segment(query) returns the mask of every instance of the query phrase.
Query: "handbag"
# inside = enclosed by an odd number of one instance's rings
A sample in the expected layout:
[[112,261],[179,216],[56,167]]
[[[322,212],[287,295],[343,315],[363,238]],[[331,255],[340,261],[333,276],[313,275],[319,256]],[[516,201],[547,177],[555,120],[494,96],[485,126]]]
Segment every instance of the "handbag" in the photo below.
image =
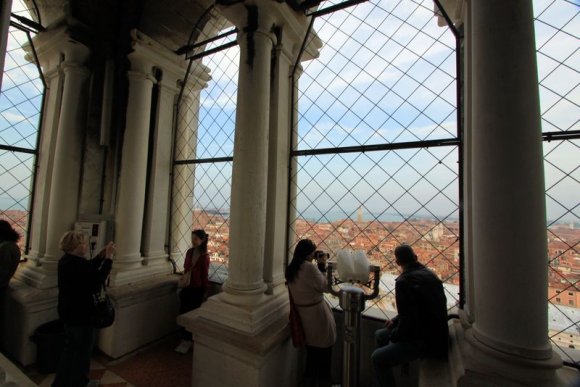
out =
[[178,288],[185,288],[189,287],[191,280],[191,270],[182,274],[179,278],[177,284]]
[[104,283],[102,283],[98,291],[94,292],[92,296],[92,306],[91,321],[93,327],[99,329],[108,327],[112,325],[115,319],[115,310],[112,301],[106,292]]
[[305,346],[306,339],[304,330],[300,316],[292,297],[290,290],[288,290],[289,294],[290,302],[290,306],[289,321],[291,337],[292,337],[293,346],[297,348]]

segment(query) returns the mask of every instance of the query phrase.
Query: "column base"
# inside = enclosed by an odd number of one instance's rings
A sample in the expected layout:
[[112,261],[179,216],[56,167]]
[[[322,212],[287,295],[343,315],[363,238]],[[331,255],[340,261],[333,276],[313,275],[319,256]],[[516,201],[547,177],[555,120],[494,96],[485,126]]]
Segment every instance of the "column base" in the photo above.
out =
[[166,261],[162,262],[158,261],[154,261],[147,265],[143,265],[132,267],[123,267],[123,265],[119,271],[118,267],[122,265],[117,265],[115,261],[113,264],[113,270],[109,277],[109,285],[114,287],[128,285],[140,282],[144,280],[162,275],[167,275],[172,273],[172,267],[170,263]]
[[[299,378],[299,351],[293,347],[289,337],[287,296],[285,304],[281,305],[281,295],[266,302],[257,309],[264,310],[276,310],[275,316],[267,318],[268,323],[259,323],[255,321],[243,321],[238,327],[246,327],[245,332],[230,325],[236,319],[257,319],[261,313],[247,310],[242,306],[238,307],[222,303],[218,296],[214,296],[199,309],[179,317],[178,321],[192,332],[194,341],[193,378],[192,386],[217,386],[228,387],[251,386],[259,387],[284,386],[296,386]],[[215,313],[218,304],[222,304],[222,311],[231,311],[234,316],[228,317],[225,313]],[[248,326],[261,327],[250,334],[247,329]],[[205,307],[212,301],[216,305]],[[235,311],[236,307],[244,311]]]
[[[270,326],[282,316],[286,318],[287,323],[289,310],[288,303],[288,298],[284,285],[273,290],[272,296],[267,296],[262,293],[256,294],[252,294],[248,296],[234,295],[223,292],[211,297],[197,310],[183,315],[178,318],[178,323],[183,326],[189,328],[193,321],[199,316],[209,321],[214,321],[234,331],[249,335],[254,335],[264,330]],[[247,299],[251,299],[250,303]]]
[[499,351],[481,343],[474,335],[474,329],[468,325],[463,325],[456,319],[450,327],[451,352],[451,372],[459,387],[484,386],[503,386],[507,387],[518,386],[551,387],[568,386],[559,376],[558,371],[562,366],[562,361],[558,355],[553,352],[549,359],[540,360],[527,358]]
[[37,289],[48,289],[56,287],[58,281],[57,264],[48,264],[34,265],[34,261],[19,269],[15,274],[14,278],[15,278]]
[[118,358],[178,330],[176,319],[179,309],[179,302],[176,284],[176,276],[168,276],[162,276],[138,283],[111,288],[108,292],[114,302],[116,313],[115,321],[111,327],[100,330],[98,341],[98,348],[112,358]]
[[59,318],[57,311],[58,293],[57,288],[45,289],[37,288],[16,279],[12,279],[9,288],[5,291],[0,302],[0,328],[0,347],[5,354],[14,359],[23,366],[32,365],[36,360],[36,345],[31,339],[36,329],[42,324]]

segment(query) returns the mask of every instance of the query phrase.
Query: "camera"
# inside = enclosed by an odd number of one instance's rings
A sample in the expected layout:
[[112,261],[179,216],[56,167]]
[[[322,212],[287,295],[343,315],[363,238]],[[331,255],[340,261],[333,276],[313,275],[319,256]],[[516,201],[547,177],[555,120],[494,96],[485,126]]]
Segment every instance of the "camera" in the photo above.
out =
[[329,258],[329,253],[325,252],[321,250],[316,250],[318,251],[315,251],[314,257],[317,261],[321,259],[325,259],[328,260]]

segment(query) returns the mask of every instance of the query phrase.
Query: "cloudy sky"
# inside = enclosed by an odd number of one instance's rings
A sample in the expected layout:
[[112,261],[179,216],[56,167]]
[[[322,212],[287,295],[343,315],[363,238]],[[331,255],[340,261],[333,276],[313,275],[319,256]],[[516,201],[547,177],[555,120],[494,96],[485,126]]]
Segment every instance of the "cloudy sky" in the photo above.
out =
[[[450,139],[456,137],[454,39],[450,31],[437,25],[431,0],[385,0],[378,2],[367,2],[316,20],[315,29],[323,44],[319,58],[305,63],[300,82],[299,117],[297,139],[300,150],[427,140]],[[362,206],[369,213],[433,215],[454,218],[457,214],[457,150],[453,147],[416,150],[386,151],[299,158],[298,180],[299,184],[298,210],[316,216],[333,211],[352,213]],[[578,130],[580,114],[579,38],[580,24],[578,1],[552,0],[534,0],[543,131]],[[0,144],[28,148],[35,147],[40,85],[33,65],[20,66],[26,62],[19,47],[26,42],[21,33],[18,38],[9,41],[6,69],[20,69],[5,72],[0,100]],[[204,60],[212,70],[212,81],[203,94],[198,158],[231,156],[233,152],[233,134],[237,81],[237,47]],[[545,143],[548,218],[579,222],[580,162],[579,141]],[[28,179],[19,177],[30,173],[32,163],[31,157],[0,151],[0,179],[3,188],[0,192],[0,206],[7,207],[27,196]],[[196,193],[201,204],[206,204],[219,191],[223,192],[231,175],[231,166],[200,166],[197,174],[201,190]],[[212,204],[217,207],[229,206],[229,195],[223,195]]]

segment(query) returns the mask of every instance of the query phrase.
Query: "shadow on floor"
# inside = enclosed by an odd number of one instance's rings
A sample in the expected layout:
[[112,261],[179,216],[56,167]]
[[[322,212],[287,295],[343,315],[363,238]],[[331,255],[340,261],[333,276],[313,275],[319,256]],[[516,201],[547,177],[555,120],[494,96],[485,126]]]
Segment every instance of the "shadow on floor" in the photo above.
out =
[[[192,359],[192,350],[184,355],[174,351],[180,340],[177,334],[165,338],[121,358],[114,360],[99,352],[94,353],[91,364],[91,379],[100,380],[100,387],[191,387]],[[26,372],[28,377],[41,387],[50,387],[55,374],[39,374],[33,366]]]

